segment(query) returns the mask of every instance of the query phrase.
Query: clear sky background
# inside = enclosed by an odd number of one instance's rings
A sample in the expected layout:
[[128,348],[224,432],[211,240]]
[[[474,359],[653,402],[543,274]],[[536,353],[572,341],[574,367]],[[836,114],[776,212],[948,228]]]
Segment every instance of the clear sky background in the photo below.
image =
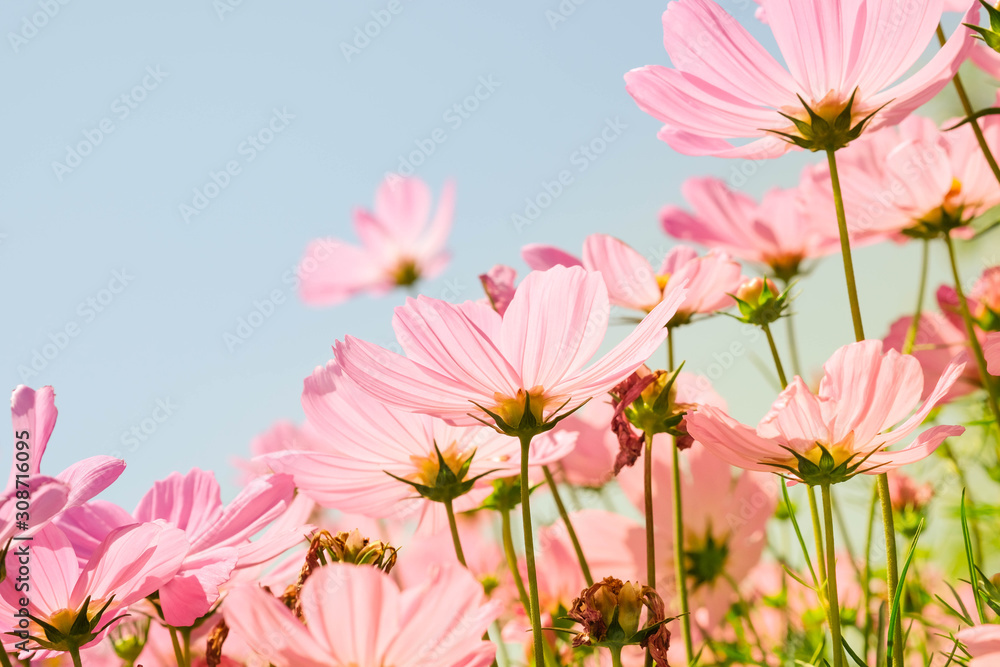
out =
[[[755,196],[774,185],[792,185],[811,156],[798,154],[760,165],[680,156],[655,138],[659,123],[639,111],[625,91],[622,75],[635,66],[668,62],[662,46],[661,1],[563,0],[564,17],[558,0],[493,3],[421,0],[281,3],[258,0],[178,0],[165,5],[114,1],[5,0],[0,10],[2,94],[0,102],[0,287],[3,295],[0,341],[0,387],[54,385],[60,416],[42,469],[53,474],[83,456],[115,453],[128,460],[127,472],[104,496],[131,508],[154,480],[193,466],[217,470],[229,497],[237,486],[230,458],[245,455],[251,439],[279,419],[301,420],[301,380],[330,357],[330,344],[347,333],[386,344],[392,340],[389,316],[405,295],[360,299],[329,310],[302,306],[288,280],[308,241],[325,235],[353,239],[351,208],[371,204],[378,182],[440,127],[445,137],[415,170],[437,192],[449,176],[458,184],[452,263],[442,277],[421,285],[422,292],[459,301],[482,296],[475,276],[499,262],[525,269],[518,251],[527,242],[555,243],[577,253],[585,236],[598,230],[613,233],[648,255],[664,253],[671,243],[659,230],[657,212],[667,202],[681,203],[679,188],[687,177],[714,174],[731,180]],[[725,317],[677,333],[676,350],[691,371],[711,372],[735,415],[753,421],[776,395],[756,364],[768,361],[766,346]],[[914,306],[919,248],[884,246],[857,252],[856,262],[868,335],[882,336],[893,319]],[[803,356],[813,370],[853,336],[839,259],[833,257],[802,282],[797,308]],[[529,227],[517,229],[511,219],[565,168],[574,180]],[[280,302],[246,341],[231,350],[224,337],[276,292]],[[180,211],[232,160],[240,170],[196,216]],[[599,136],[609,121],[622,129],[597,159],[580,162],[579,148]],[[755,21],[749,0],[721,3],[770,45],[768,30]],[[492,88],[459,125],[449,110],[476,92],[484,80]],[[170,413],[142,442],[122,437],[155,415]],[[982,248],[967,259],[968,279],[998,259]],[[246,142],[269,126],[278,113],[273,139],[259,151]],[[943,256],[935,254],[932,286],[944,281]],[[384,24],[366,41],[357,35],[380,16]],[[81,142],[96,144],[79,159],[66,153]],[[727,358],[734,341],[746,344],[746,353]],[[985,101],[993,91],[979,78],[977,94]],[[948,96],[936,112],[954,113]]]

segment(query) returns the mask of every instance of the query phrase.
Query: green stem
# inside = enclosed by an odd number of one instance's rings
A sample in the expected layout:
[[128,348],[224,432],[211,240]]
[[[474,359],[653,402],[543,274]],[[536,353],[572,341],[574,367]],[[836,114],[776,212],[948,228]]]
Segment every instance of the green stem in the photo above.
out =
[[919,327],[925,295],[929,262],[929,240],[923,240],[921,271],[919,282],[918,297],[912,321],[908,329],[905,341],[902,350],[902,354],[911,354],[914,348]]
[[782,478],[778,478],[778,482],[780,487],[790,520],[792,524],[801,549],[814,584],[818,588],[820,583],[812,564],[812,559],[794,513],[794,509],[787,490],[787,486]]
[[[657,587],[654,532],[655,528],[652,489],[652,436],[644,432],[645,449],[643,458],[644,468],[644,508],[647,580],[647,584],[653,588]],[[652,666],[652,656],[647,647],[644,664],[648,667]],[[682,617],[682,623],[686,621],[686,617]]]
[[[977,119],[970,123],[972,128],[981,149],[992,171],[998,182],[1000,182],[1000,166],[993,155]],[[974,111],[963,83],[959,74],[957,72],[952,80],[964,111],[967,117],[972,116]],[[940,23],[937,29],[937,36],[940,43],[943,47],[946,41],[946,37]]]
[[[792,369],[794,374],[801,376],[801,368],[794,324],[794,316],[790,314],[784,318],[786,323],[786,332],[791,360]],[[787,282],[785,286],[787,290]]]
[[11,664],[10,658],[8,654],[5,650],[0,649],[0,664],[4,667],[12,667],[12,662]]
[[765,324],[762,327],[766,335],[775,364],[782,390],[786,388],[788,384],[784,369],[773,337],[769,325]]
[[517,559],[513,544],[510,511],[508,508],[501,511],[502,531],[502,539],[503,547],[507,563],[525,613],[530,617],[530,607],[529,596],[522,579],[517,563]]
[[875,628],[871,612],[871,549],[873,541],[876,508],[878,504],[878,492],[877,487],[872,489],[872,498],[868,513],[868,521],[866,534],[864,558],[864,573],[862,579],[863,607],[865,616],[864,649],[863,655],[868,655],[870,646],[870,635]]
[[183,647],[186,666],[190,667],[191,663],[190,641],[191,637],[191,627],[186,627],[180,630],[183,641]]
[[529,587],[530,611],[535,661],[540,667],[544,667],[544,660],[543,637],[541,627],[539,595],[534,550],[530,505],[529,456],[530,444],[532,439],[531,435],[520,435],[521,453],[520,479],[521,489],[521,504],[526,564]]
[[446,507],[449,525],[450,530],[456,556],[459,562],[462,566],[467,568],[467,565],[458,530],[456,518],[453,505],[453,501],[450,497],[444,503]]
[[[899,586],[897,549],[896,544],[893,511],[887,473],[882,473],[877,476],[877,486],[881,509],[885,538],[887,569],[888,600],[894,600]],[[896,623],[892,640],[893,644],[892,659],[893,667],[903,667],[903,657],[904,649],[902,623]]]
[[[826,562],[824,556],[825,551],[822,531],[822,527],[818,505],[813,486],[807,486],[807,494],[809,503],[815,541],[818,576],[820,585],[828,581],[828,576]],[[829,608],[828,599],[821,589],[819,591],[821,602],[829,615]]]
[[82,667],[82,663],[79,648],[74,647],[69,650],[69,652],[73,662],[74,667]]
[[622,667],[621,652],[621,648],[613,647],[609,649],[611,653],[612,663],[612,667]]
[[830,621],[833,644],[834,667],[843,667],[844,661],[844,651],[842,637],[839,601],[837,587],[835,543],[831,491],[829,483],[821,486],[826,536],[826,549],[828,580],[828,592],[830,615]]
[[175,657],[179,667],[187,667],[185,656],[178,637],[176,628],[172,627],[169,627],[170,634]]
[[995,392],[995,388],[987,369],[987,365],[980,342],[977,336],[975,326],[961,282],[953,241],[949,233],[945,233],[944,237],[946,242],[957,296],[962,316],[966,326],[967,333],[977,364],[982,382],[987,392],[989,406],[996,422],[1000,425],[1000,409]]
[[560,495],[557,484],[548,466],[543,466],[543,472],[547,483],[550,488],[552,495],[577,557],[581,569],[588,587],[592,586],[594,581],[577,534]]
[[[673,509],[674,551],[676,586],[679,598],[682,628],[687,659],[691,661],[694,656],[685,566],[683,516],[679,451],[675,437],[671,436]],[[651,439],[647,438],[647,455],[651,454]]]
[[835,151],[831,149],[827,153],[837,217],[845,275],[856,341],[861,341],[865,339],[856,284],[846,216]]
[[977,514],[975,511],[975,503],[969,482],[966,475],[963,466],[959,462],[950,443],[946,440],[940,447],[945,456],[954,466],[961,486],[965,489],[965,502],[967,507],[973,512],[969,522],[973,548],[976,562],[982,563],[984,559],[982,548],[982,539],[979,527]]

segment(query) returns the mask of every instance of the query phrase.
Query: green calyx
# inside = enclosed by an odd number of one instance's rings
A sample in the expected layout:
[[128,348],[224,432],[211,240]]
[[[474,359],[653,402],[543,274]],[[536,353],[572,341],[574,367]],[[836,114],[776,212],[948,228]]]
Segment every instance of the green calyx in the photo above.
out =
[[656,370],[656,378],[628,405],[624,408],[623,413],[629,421],[639,430],[651,436],[660,433],[668,433],[678,437],[687,435],[680,427],[689,406],[677,403],[676,398],[677,390],[675,384],[683,366],[683,361],[678,368],[671,373]]
[[773,130],[766,130],[801,148],[814,152],[825,151],[835,151],[845,147],[858,138],[871,120],[881,109],[877,109],[856,123],[853,123],[853,108],[857,91],[855,90],[844,108],[833,118],[826,118],[809,106],[801,96],[797,96],[808,115],[808,120],[798,118],[780,111],[777,112],[793,124],[798,133],[794,134]]
[[710,532],[706,538],[704,545],[699,549],[686,550],[684,554],[686,563],[685,572],[691,578],[694,588],[713,583],[723,574],[729,553],[729,548],[727,543],[723,541],[717,542]]
[[969,222],[963,215],[963,207],[952,210],[942,206],[916,221],[912,226],[902,230],[902,234],[911,238],[930,240],[942,238],[947,234],[961,227],[966,226]]
[[451,501],[467,493],[478,480],[496,471],[488,471],[477,476],[466,479],[474,456],[474,452],[460,461],[457,470],[451,467],[435,441],[434,446],[437,459],[437,473],[433,484],[424,484],[403,478],[387,471],[388,475],[399,481],[411,486],[423,497],[436,502],[446,502]]
[[150,626],[150,616],[141,616],[134,620],[121,622],[109,632],[108,637],[117,656],[128,664],[133,664],[141,654],[147,642]]
[[872,470],[877,466],[861,469],[871,454],[863,456],[852,455],[838,462],[829,449],[817,442],[816,445],[820,452],[819,460],[815,461],[788,447],[781,447],[791,454],[794,459],[794,463],[777,463],[773,462],[766,464],[788,473],[788,477],[801,481],[810,486],[824,486],[843,482],[858,474],[866,473]]
[[990,28],[986,28],[972,24],[963,24],[977,33],[975,37],[982,40],[993,50],[1000,52],[1000,10],[985,0],[980,0],[981,4],[987,9],[990,21]]
[[[510,412],[508,418],[473,401],[473,405],[490,417],[494,423],[489,422],[470,413],[471,417],[484,424],[504,434],[524,440],[552,430],[558,423],[584,406],[586,402],[567,412],[559,414],[568,402],[565,403],[551,414],[556,415],[545,419],[541,409],[531,407],[532,394],[528,392],[519,392],[523,397],[523,410],[519,409]],[[512,423],[516,419],[518,423]]]
[[793,284],[789,284],[783,292],[778,293],[773,289],[769,280],[763,280],[760,284],[760,290],[740,290],[740,293],[730,295],[737,303],[740,315],[727,314],[744,323],[759,326],[767,326],[788,315],[791,301],[790,292]]
[[112,603],[114,596],[108,599],[100,609],[91,617],[89,613],[91,599],[89,595],[75,614],[66,610],[56,613],[64,613],[68,616],[73,614],[73,622],[67,630],[62,622],[59,627],[32,615],[28,617],[43,629],[45,637],[29,637],[41,648],[54,651],[67,652],[79,649],[93,641],[109,626],[121,617],[113,618],[101,627],[100,623],[105,612]]

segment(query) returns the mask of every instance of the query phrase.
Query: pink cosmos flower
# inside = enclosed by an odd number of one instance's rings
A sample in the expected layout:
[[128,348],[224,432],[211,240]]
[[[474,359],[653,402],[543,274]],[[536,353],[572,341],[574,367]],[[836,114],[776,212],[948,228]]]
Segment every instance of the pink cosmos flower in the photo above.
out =
[[391,577],[372,567],[333,563],[316,570],[305,583],[301,595],[304,625],[279,601],[253,584],[234,589],[227,600],[226,618],[233,631],[261,656],[277,667],[349,667],[364,665],[391,665],[395,667],[486,667],[494,660],[495,646],[481,638],[487,627],[499,614],[499,606],[484,602],[481,584],[461,567],[442,567],[421,585],[400,590]]
[[681,190],[693,210],[693,215],[676,206],[665,206],[660,213],[662,228],[671,237],[724,251],[740,259],[765,265],[779,277],[786,280],[796,275],[803,261],[822,257],[840,251],[839,238],[836,224],[831,225],[822,217],[813,215],[814,206],[805,198],[799,189],[774,189],[766,193],[759,204],[750,197],[728,187],[724,181],[714,178],[699,178],[686,181]]
[[[908,78],[901,78],[915,65],[933,38],[944,9],[943,0],[929,0],[903,12],[897,0],[832,0],[828,1],[762,0],[762,5],[785,65],[780,64],[749,32],[711,0],[680,0],[669,4],[663,16],[664,45],[675,67],[648,66],[626,73],[627,88],[641,109],[665,123],[658,136],[681,154],[732,157],[774,158],[789,150],[792,145],[772,133],[779,132],[800,136],[794,124],[782,114],[808,122],[806,105],[831,124],[846,109],[853,129],[874,113],[869,130],[897,123],[946,87],[972,47],[969,28],[961,27],[932,59]],[[965,22],[977,23],[980,5],[968,2]],[[733,145],[732,138],[753,140],[745,145]]]
[[487,295],[488,304],[502,316],[512,300],[516,290],[516,272],[513,268],[503,265],[495,265],[490,271],[479,276],[480,280]]
[[[971,128],[967,126],[945,132],[929,119],[911,115],[898,126],[868,133],[838,155],[841,180],[851,233],[856,239],[898,237],[905,231],[911,235],[934,236],[945,230],[951,231],[962,227],[1000,202],[1000,190]],[[836,227],[829,171],[824,164],[807,170],[804,187],[817,216],[828,226]],[[1000,122],[988,117],[980,122],[988,142],[995,150],[1000,149]]]
[[78,552],[84,555],[112,529],[136,522],[157,522],[179,529],[191,544],[176,576],[159,588],[159,599],[164,621],[173,627],[187,627],[209,612],[220,595],[220,588],[231,579],[235,571],[265,563],[303,540],[309,530],[309,526],[295,525],[252,542],[251,538],[286,511],[293,498],[294,486],[290,476],[274,475],[253,479],[227,507],[222,504],[219,487],[213,473],[195,468],[185,475],[176,472],[155,484],[140,501],[132,515],[111,503],[96,501],[64,515],[59,524],[70,536]]
[[481,304],[456,305],[424,297],[412,299],[397,309],[393,324],[406,357],[351,337],[335,345],[336,356],[344,370],[360,387],[385,403],[407,410],[434,415],[460,425],[472,425],[494,413],[510,424],[520,424],[528,407],[534,424],[546,422],[606,392],[641,365],[663,343],[668,333],[666,326],[685,297],[685,291],[679,288],[655,308],[625,339],[592,365],[584,367],[603,341],[610,311],[607,287],[599,274],[578,268],[557,267],[545,272],[533,272],[520,284],[504,316]]
[[420,279],[434,277],[443,270],[449,258],[445,245],[452,223],[454,200],[454,187],[450,182],[445,185],[436,213],[431,218],[431,194],[426,184],[417,178],[392,177],[383,182],[377,191],[374,212],[358,208],[354,214],[354,225],[362,246],[353,246],[336,239],[321,239],[311,243],[299,268],[301,298],[308,304],[318,306],[335,305],[364,292],[383,294],[398,286],[408,286]]
[[254,477],[269,474],[270,470],[260,457],[270,454],[292,450],[322,451],[324,447],[321,436],[317,434],[309,423],[298,425],[286,420],[278,420],[269,428],[251,441],[250,448],[251,460],[233,457],[232,463],[246,473],[243,477],[243,484],[248,483]]
[[554,266],[582,266],[588,270],[600,272],[604,278],[612,305],[648,313],[682,285],[687,291],[686,297],[678,307],[673,324],[685,323],[692,315],[711,313],[734,305],[731,295],[743,280],[739,266],[724,253],[712,252],[700,258],[693,248],[686,246],[676,246],[667,253],[658,270],[654,270],[650,262],[638,252],[616,238],[603,234],[593,234],[584,241],[582,262],[561,250],[548,246],[532,244],[522,248],[522,257],[534,270],[546,270]]
[[1000,626],[994,625],[980,625],[962,630],[958,633],[957,637],[972,656],[972,660],[968,663],[970,667],[995,667],[1000,664]]
[[1000,53],[987,46],[986,44],[977,40],[970,53],[970,59],[974,64],[993,78],[1000,80]]
[[[743,425],[718,408],[702,407],[686,418],[689,433],[719,457],[733,465],[751,470],[781,472],[797,480],[815,484],[836,483],[856,473],[876,474],[928,457],[945,438],[964,433],[964,427],[942,425],[925,430],[905,449],[893,451],[882,451],[915,432],[961,374],[964,364],[951,363],[927,399],[911,417],[900,423],[919,403],[923,387],[923,376],[918,360],[890,349],[884,354],[881,341],[867,340],[839,348],[824,366],[824,374],[818,394],[813,395],[801,377],[796,377],[782,393],[756,429]],[[823,474],[816,472],[828,454],[833,460]]]
[[[424,518],[438,504],[420,499],[410,502],[416,495],[413,487],[397,478],[433,487],[439,474],[438,448],[448,467],[457,472],[468,463],[467,480],[496,471],[495,477],[517,475],[520,464],[520,446],[518,441],[484,426],[456,427],[429,416],[406,412],[390,407],[367,394],[332,360],[324,367],[319,367],[305,380],[302,402],[309,423],[322,442],[319,451],[290,451],[264,456],[259,461],[274,471],[292,475],[299,490],[325,507],[372,517],[404,519],[413,516]],[[538,438],[533,444],[530,457],[533,465],[545,465],[555,462],[572,451],[575,438],[565,436]],[[462,498],[457,504],[459,509],[472,509],[482,498]]]
[[987,362],[987,369],[990,374],[996,376],[1000,376],[1000,333],[991,333],[987,335],[985,343],[983,347],[984,355]]
[[[972,360],[964,324],[956,324],[947,317],[938,312],[922,312],[911,355],[920,363],[924,376],[924,390],[922,398],[926,399],[944,373],[954,360],[965,364],[963,372],[941,400],[946,403],[981,389],[982,385],[977,366]],[[906,316],[893,323],[883,342],[887,348],[902,351],[913,320],[912,316]]]
[[[189,544],[181,530],[151,523],[134,523],[113,530],[100,540],[89,557],[82,563],[70,540],[59,527],[50,524],[36,534],[30,548],[32,552],[29,613],[65,633],[69,632],[85,601],[89,598],[88,615],[92,618],[105,604],[109,603],[96,630],[122,618],[128,607],[158,590],[174,577],[188,550]],[[8,618],[21,606],[20,600],[24,594],[16,589],[16,578],[8,577],[0,586],[0,594],[6,607],[4,616]],[[18,557],[12,548],[7,557],[7,571],[17,572]],[[28,630],[31,635],[46,638],[46,632],[32,621]],[[5,635],[4,643],[9,651],[19,639]]]
[[[36,532],[61,511],[80,505],[110,486],[125,469],[125,461],[107,456],[90,457],[72,465],[54,478],[40,475],[40,465],[57,418],[54,390],[50,385],[37,391],[22,385],[13,392],[11,405],[14,439],[14,461],[6,487],[0,498],[0,549],[16,534]],[[27,488],[30,492],[31,504],[28,531],[18,528],[17,492]]]

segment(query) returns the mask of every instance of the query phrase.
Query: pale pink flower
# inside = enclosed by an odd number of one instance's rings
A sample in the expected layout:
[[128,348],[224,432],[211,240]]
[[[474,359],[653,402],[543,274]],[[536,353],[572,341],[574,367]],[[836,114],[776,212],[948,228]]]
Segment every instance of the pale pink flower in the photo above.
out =
[[[11,403],[14,443],[13,463],[6,487],[0,497],[0,549],[16,534],[30,534],[40,529],[59,512],[80,505],[104,490],[119,477],[125,468],[125,461],[108,456],[89,457],[72,465],[54,477],[43,476],[40,472],[40,465],[57,418],[54,390],[49,385],[37,391],[22,385],[13,391]],[[30,490],[30,511],[25,522],[30,528],[19,528],[18,491]]]
[[[963,372],[940,401],[946,403],[981,389],[982,385],[978,370],[972,359],[964,324],[957,324],[938,312],[922,312],[911,354],[920,363],[924,376],[924,389],[922,398],[926,399],[943,374],[954,360],[965,364]],[[887,348],[902,351],[913,321],[913,316],[904,316],[892,324],[884,342]]]
[[481,638],[487,627],[500,614],[497,604],[484,602],[481,584],[461,567],[442,567],[419,586],[400,590],[390,576],[372,567],[333,563],[317,569],[304,584],[301,597],[305,623],[296,619],[282,603],[253,584],[237,588],[227,598],[226,617],[234,635],[240,636],[255,652],[277,667],[347,667],[377,665],[400,667],[486,667],[494,660],[495,646]]
[[479,276],[481,282],[486,293],[488,304],[502,316],[512,300],[516,290],[516,271],[511,267],[497,264],[486,273]]
[[995,79],[1000,80],[1000,54],[988,46],[984,43],[977,40],[970,53],[970,60],[983,71]]
[[560,461],[558,467],[565,481],[569,484],[588,487],[602,487],[614,478],[613,469],[619,446],[617,436],[609,429],[615,409],[609,400],[595,399],[578,411],[564,420],[556,427],[555,432],[565,431],[576,433],[576,446],[573,453]]
[[322,439],[314,430],[309,423],[298,425],[286,420],[278,420],[269,428],[251,441],[250,448],[251,460],[234,457],[232,463],[246,473],[242,480],[245,485],[254,477],[269,474],[271,469],[259,458],[269,454],[292,450],[322,451],[323,447]]
[[[930,119],[912,115],[897,126],[868,133],[837,156],[850,233],[859,241],[871,236],[897,238],[906,230],[909,234],[936,235],[943,229],[958,230],[958,235],[968,235],[964,226],[1000,202],[1000,191],[970,125],[944,132]],[[825,164],[807,170],[803,186],[816,215],[828,228],[837,226],[829,170]],[[988,142],[995,150],[1000,149],[1000,122],[988,117],[980,122]]]
[[992,375],[996,376],[1000,376],[1000,333],[991,333],[987,335],[983,348],[984,354],[986,359],[988,372]]
[[[962,426],[936,426],[923,431],[907,448],[887,452],[887,447],[900,442],[916,430],[961,374],[964,364],[951,363],[927,399],[912,416],[903,421],[920,402],[924,381],[918,360],[893,350],[883,353],[882,341],[868,340],[841,347],[826,363],[818,394],[812,394],[802,378],[796,377],[782,393],[756,429],[743,425],[718,408],[702,407],[685,418],[689,433],[719,457],[733,465],[751,470],[779,472],[797,480],[815,483],[835,483],[855,473],[877,474],[928,457],[946,438],[964,433]],[[814,468],[820,463],[824,451],[828,452],[837,471],[834,475],[818,478],[803,469],[801,460],[809,460]]]
[[[175,528],[149,523],[134,523],[114,530],[101,539],[92,553],[83,563],[69,538],[57,526],[50,524],[35,535],[31,547],[31,593],[28,606],[29,613],[64,632],[68,632],[86,600],[90,598],[88,612],[91,617],[106,604],[110,603],[95,630],[121,618],[130,606],[158,590],[174,577],[190,547],[183,532]],[[0,586],[0,595],[8,609],[4,609],[5,618],[12,618],[12,612],[21,606],[20,600],[24,594],[16,589],[17,579],[9,575]],[[7,572],[17,572],[18,556],[12,548],[7,557]],[[32,635],[44,638],[47,634],[33,621],[27,631]],[[4,644],[9,650],[19,639],[4,635]]]
[[[331,361],[324,367],[319,367],[305,380],[302,402],[309,423],[322,444],[317,451],[288,451],[265,456],[258,460],[274,471],[292,475],[299,490],[325,507],[376,518],[423,518],[437,504],[418,498],[414,487],[392,476],[433,488],[439,472],[438,449],[448,466],[456,473],[468,463],[467,480],[489,473],[494,477],[517,475],[520,467],[520,445],[517,440],[481,425],[469,427],[452,426],[442,420],[393,408],[365,393],[342,369],[336,361]],[[536,466],[554,463],[572,451],[575,438],[565,436],[536,438],[528,458]],[[471,509],[482,499],[461,497],[458,510]]]
[[919,483],[913,478],[898,470],[893,470],[888,475],[889,486],[893,509],[900,512],[907,511],[923,512],[923,508],[930,502],[934,495],[934,487],[928,483]]
[[190,627],[200,617],[208,613],[220,596],[220,587],[227,583],[238,569],[254,567],[271,560],[304,539],[309,527],[301,525],[289,526],[251,542],[251,538],[286,511],[293,499],[294,488],[291,476],[271,475],[253,479],[229,505],[223,505],[214,474],[195,468],[185,475],[176,472],[155,483],[140,501],[132,515],[111,503],[96,501],[65,514],[58,524],[69,533],[78,552],[85,554],[113,528],[135,522],[158,522],[181,530],[190,544],[177,575],[158,589],[164,622],[175,627]]
[[824,218],[813,214],[814,205],[807,200],[799,189],[773,189],[767,192],[760,203],[747,195],[733,190],[722,180],[714,178],[698,178],[685,181],[682,192],[693,210],[693,214],[673,205],[664,207],[660,214],[662,227],[667,234],[678,239],[725,251],[735,257],[767,266],[775,275],[788,280],[798,273],[802,262],[832,254],[840,250],[837,226]]
[[683,323],[693,315],[711,313],[735,305],[730,294],[736,290],[743,279],[740,266],[724,253],[712,252],[700,258],[693,248],[681,245],[672,247],[655,271],[649,260],[620,240],[605,234],[593,234],[585,239],[582,262],[557,248],[534,244],[522,248],[522,257],[534,270],[546,270],[554,266],[583,266],[586,270],[601,272],[607,287],[610,300],[613,305],[648,313],[682,285],[686,290],[686,297],[678,307],[673,324]]
[[406,357],[351,337],[336,344],[336,355],[344,370],[364,390],[390,405],[443,418],[460,425],[473,425],[493,412],[510,424],[519,425],[528,406],[535,424],[547,422],[606,392],[641,365],[663,343],[668,333],[666,327],[686,293],[680,288],[655,308],[623,341],[589,367],[584,367],[604,340],[610,309],[607,287],[599,274],[578,268],[557,267],[545,272],[533,272],[520,284],[504,316],[481,304],[456,305],[424,297],[408,300],[405,306],[397,308],[393,324]]
[[973,659],[968,663],[970,667],[997,667],[1000,663],[1000,625],[979,625],[962,630],[958,633],[957,637],[968,651]]
[[312,241],[298,270],[300,296],[307,304],[319,306],[334,305],[364,292],[383,294],[398,286],[408,286],[420,279],[434,277],[443,270],[449,258],[445,245],[452,223],[454,203],[454,187],[450,182],[445,185],[436,213],[431,217],[431,194],[426,184],[417,178],[390,177],[381,184],[376,194],[374,213],[360,208],[354,212],[354,226],[362,246],[350,245],[337,239],[323,239]]
[[[669,4],[663,16],[664,45],[675,68],[648,66],[626,73],[627,89],[642,109],[665,123],[658,136],[682,154],[764,158],[778,157],[792,147],[772,131],[798,135],[795,126],[781,113],[808,121],[806,105],[831,122],[848,107],[852,94],[851,128],[875,113],[869,129],[897,123],[946,87],[971,48],[970,30],[962,26],[930,61],[909,77],[901,78],[915,65],[933,39],[944,9],[943,0],[928,0],[902,9],[899,0],[763,0],[762,4],[785,66],[775,59],[749,32],[711,0],[680,0]],[[965,22],[976,24],[980,5],[969,0]],[[754,140],[739,147],[730,142],[732,138]]]

